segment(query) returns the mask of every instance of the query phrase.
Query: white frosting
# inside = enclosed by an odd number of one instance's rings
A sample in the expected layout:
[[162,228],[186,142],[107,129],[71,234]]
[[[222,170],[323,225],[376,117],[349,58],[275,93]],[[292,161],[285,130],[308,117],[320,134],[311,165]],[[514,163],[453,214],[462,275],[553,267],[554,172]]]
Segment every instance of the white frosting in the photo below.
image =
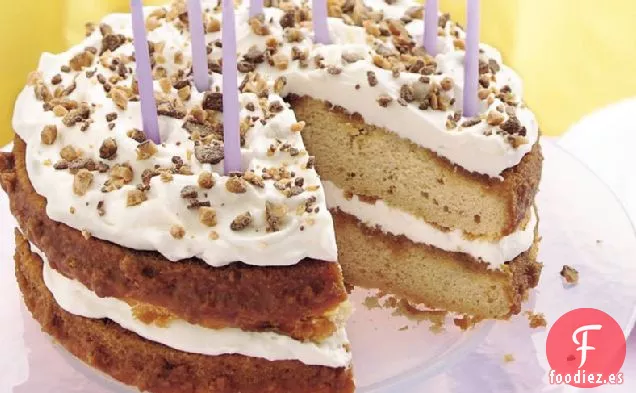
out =
[[[93,123],[86,132],[79,131],[79,125],[67,127],[37,100],[32,86],[27,86],[17,100],[13,121],[14,130],[27,142],[27,170],[36,192],[47,199],[48,217],[77,229],[86,230],[94,236],[129,248],[158,251],[172,261],[196,256],[214,267],[238,261],[254,265],[291,265],[307,257],[334,262],[337,256],[331,218],[326,209],[323,191],[306,188],[320,184],[315,171],[303,169],[307,158],[300,135],[289,130],[296,120],[293,112],[287,107],[264,125],[257,121],[247,134],[242,154],[244,167],[260,174],[262,167],[278,167],[286,163],[289,170],[304,178],[305,193],[287,199],[268,180],[264,189],[249,186],[245,194],[232,194],[225,191],[226,177],[215,174],[216,186],[198,199],[208,201],[216,209],[218,225],[211,229],[199,222],[196,210],[188,210],[179,192],[185,185],[196,185],[197,175],[202,169],[221,173],[222,162],[216,165],[201,164],[193,157],[185,162],[193,168],[194,176],[175,175],[171,183],[153,177],[146,202],[134,207],[126,207],[127,192],[139,184],[142,171],[155,165],[170,166],[171,157],[178,155],[185,159],[195,146],[182,126],[183,121],[164,116],[159,118],[163,144],[155,156],[142,162],[136,159],[136,142],[125,135],[131,128],[142,128],[139,102],[130,102],[127,110],[118,110],[95,78],[88,78],[85,71],[62,74],[62,86],[68,86],[74,79],[77,86],[69,98],[94,104]],[[444,111],[420,110],[414,105],[401,106],[395,102],[387,108],[378,107],[377,96],[385,93],[397,99],[401,85],[418,79],[420,75],[404,72],[395,80],[389,71],[373,66],[367,36],[363,28],[344,24],[341,19],[330,18],[329,25],[334,45],[313,45],[311,28],[303,27],[305,38],[294,46],[309,49],[309,67],[301,69],[297,61],[292,61],[284,72],[262,63],[256,70],[267,78],[271,87],[276,76],[285,74],[288,83],[283,93],[307,94],[361,114],[367,122],[387,128],[470,171],[496,177],[504,170],[517,164],[537,140],[538,128],[533,114],[525,108],[518,108],[517,116],[527,131],[527,144],[514,148],[497,132],[485,135],[490,126],[483,122],[473,127],[447,131],[445,121],[455,108]],[[63,146],[72,145],[83,149],[84,156],[99,160],[98,150],[106,137],[115,138],[118,145],[116,163],[130,162],[134,169],[134,181],[117,191],[103,193],[99,190],[108,175],[94,172],[93,186],[81,197],[73,193],[73,175],[67,171],[52,169]],[[445,35],[439,37],[438,74],[430,77],[434,82],[448,76],[454,79],[454,90],[448,93],[457,99],[456,108],[461,108],[464,51],[454,49],[450,22]],[[186,63],[190,61],[190,37],[165,20],[161,20],[161,25],[147,34],[150,41],[165,43],[165,67],[169,75],[180,67],[174,63],[174,54],[182,50]],[[101,35],[97,30],[81,44],[60,55],[43,54],[38,69],[46,84],[53,90],[50,80],[73,56],[89,46],[101,48]],[[310,213],[289,214],[280,232],[265,232],[265,201],[287,204],[289,212],[297,212],[308,197],[315,197],[318,210]],[[238,51],[244,54],[253,44],[263,49],[268,36],[255,36],[248,27],[237,29]],[[383,9],[388,17],[398,17],[417,2],[401,0],[390,6],[379,0],[367,0],[369,6]],[[117,33],[132,37],[130,15],[114,13],[103,20]],[[520,79],[507,67],[497,73],[497,86],[510,85],[516,96],[521,99]],[[255,93],[240,94],[242,117],[262,115]],[[282,11],[276,8],[265,8],[265,19],[273,37],[283,37],[283,30],[279,23]],[[238,232],[230,230],[229,224],[237,215],[249,210],[254,218],[253,228]],[[277,140],[290,144],[302,153],[295,157],[283,152],[268,156],[266,149]],[[49,123],[58,126],[58,138],[52,146],[40,143],[40,131]],[[331,75],[315,66],[311,59],[318,54],[323,55],[325,64],[335,64],[343,70],[339,75]],[[417,19],[405,27],[417,41],[421,40],[423,22]],[[237,11],[237,26],[248,26],[247,2],[243,2]],[[344,51],[358,53],[364,60],[344,65],[340,57]],[[176,225],[185,228],[185,237],[177,240],[170,235],[170,228]],[[202,94],[193,89],[192,98],[184,104],[189,109],[201,102]],[[133,45],[126,43],[114,51],[116,55],[132,55]],[[108,130],[105,115],[113,111],[119,115],[112,130]],[[501,58],[495,50],[484,45],[483,51],[501,65]],[[375,71],[378,83],[374,88],[368,85],[366,72]],[[97,62],[89,68],[110,77],[111,72]],[[212,10],[217,0],[203,0],[207,12],[221,12]],[[221,38],[218,32],[205,35],[208,43]],[[292,44],[284,43],[278,52],[290,54]],[[211,77],[214,86],[220,86],[222,77],[215,73]],[[98,216],[96,207],[102,200],[106,215]],[[249,113],[244,106],[254,102],[257,111]],[[268,98],[270,102],[283,100],[273,92]],[[210,229],[217,232],[218,240],[209,239]],[[221,52],[217,47],[209,57],[218,58]],[[129,78],[118,84],[130,86]],[[157,80],[154,91],[162,91]],[[490,107],[500,104],[496,99]]]
[[134,317],[131,307],[125,302],[115,298],[101,298],[77,281],[71,280],[52,269],[43,253],[31,244],[31,249],[43,259],[43,274],[44,282],[59,306],[71,314],[93,319],[107,318],[115,322],[125,329],[131,331],[148,340],[159,343],[180,351],[213,356],[225,354],[239,354],[247,356],[263,358],[271,361],[284,360],[297,360],[305,364],[332,367],[348,367],[351,361],[351,353],[344,348],[349,344],[344,327],[339,328],[333,335],[318,344],[311,342],[303,342],[272,332],[248,332],[235,328],[211,329],[189,323],[183,320],[172,320],[165,328],[152,324],[145,324]]
[[323,182],[329,208],[338,208],[343,212],[355,216],[368,227],[376,227],[384,232],[398,236],[403,235],[414,242],[430,245],[446,251],[465,253],[475,258],[489,263],[489,267],[496,269],[529,249],[534,241],[534,233],[537,222],[536,216],[532,208],[530,219],[525,226],[495,242],[491,242],[481,239],[470,240],[466,238],[461,230],[456,230],[443,231],[421,219],[399,209],[386,204],[383,200],[379,199],[372,203],[363,202],[355,195],[349,199],[345,196],[344,191],[331,182]]

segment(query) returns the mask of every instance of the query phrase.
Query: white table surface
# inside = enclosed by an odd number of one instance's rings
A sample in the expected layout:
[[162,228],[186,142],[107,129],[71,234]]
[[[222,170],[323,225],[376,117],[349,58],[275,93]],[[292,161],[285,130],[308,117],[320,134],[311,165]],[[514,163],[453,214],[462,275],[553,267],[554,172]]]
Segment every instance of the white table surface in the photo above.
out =
[[[633,223],[636,223],[636,156],[636,152],[632,149],[636,148],[636,122],[634,118],[636,111],[636,99],[630,99],[608,107],[587,116],[574,126],[559,140],[559,144],[582,161],[608,185],[624,206]],[[627,356],[623,369],[625,376],[625,383],[621,385],[600,387],[592,391],[596,393],[631,393],[636,392],[636,328],[628,339],[627,348]]]
[[[588,116],[570,130],[559,140],[559,144],[579,158],[611,188],[625,206],[633,222],[636,222],[636,176],[630,173],[636,166],[636,155],[631,150],[636,144],[636,123],[630,118],[636,111],[636,100],[623,102]],[[597,393],[636,393],[636,333],[632,333],[628,341],[628,355],[622,371],[625,375],[625,383],[621,385],[600,387],[591,391]],[[476,386],[458,390],[453,379],[439,379],[440,383],[431,390],[431,386],[427,384],[426,392],[464,391],[469,392],[476,391],[483,392]],[[0,260],[7,260],[14,251],[0,245]],[[0,361],[0,368],[13,367],[10,356],[1,356]],[[489,337],[484,344],[494,346],[487,351],[497,353],[496,338]],[[396,391],[395,393],[425,393],[421,388],[414,386],[409,389]],[[471,360],[484,361],[478,357],[458,364],[454,368],[468,366]],[[12,285],[8,282],[12,277],[0,277],[0,285]],[[7,323],[4,314],[9,311],[0,308],[0,322]],[[4,341],[18,338],[2,337]],[[556,391],[570,391],[564,388]],[[0,208],[8,208],[0,203]],[[20,297],[16,290],[15,297]],[[2,228],[6,223],[0,223]],[[486,380],[489,376],[483,376]]]

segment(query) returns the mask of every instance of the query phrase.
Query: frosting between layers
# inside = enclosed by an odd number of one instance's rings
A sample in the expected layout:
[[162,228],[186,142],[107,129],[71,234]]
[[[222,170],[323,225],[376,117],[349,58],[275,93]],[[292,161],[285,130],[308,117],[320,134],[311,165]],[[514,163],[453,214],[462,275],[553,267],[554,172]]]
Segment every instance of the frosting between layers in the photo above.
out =
[[59,306],[71,314],[93,319],[107,318],[144,338],[184,352],[215,356],[225,354],[239,354],[247,356],[263,358],[271,361],[284,360],[297,360],[305,364],[332,367],[348,367],[351,361],[351,353],[344,348],[349,344],[344,327],[340,327],[333,335],[318,344],[311,342],[303,342],[272,332],[248,332],[235,328],[211,329],[189,323],[183,320],[173,320],[165,327],[142,323],[134,317],[131,307],[125,302],[115,298],[101,298],[80,283],[65,277],[51,268],[43,252],[31,244],[31,249],[43,259],[43,274],[44,282]]
[[346,197],[344,191],[331,182],[323,182],[329,208],[337,208],[345,213],[355,216],[364,224],[371,227],[377,227],[384,232],[398,236],[402,235],[416,243],[427,244],[449,252],[461,252],[488,263],[490,268],[496,269],[502,266],[505,262],[510,261],[530,248],[534,241],[534,233],[537,221],[534,209],[531,209],[530,219],[525,226],[495,242],[477,239],[471,240],[466,238],[461,230],[456,229],[447,231],[443,231],[413,215],[397,208],[387,205],[381,198],[372,203],[362,202],[355,194],[350,200]]
[[[118,75],[97,59],[88,67],[78,72],[60,73],[60,69],[87,46],[101,51],[102,37],[98,29],[81,44],[59,55],[43,54],[38,69],[45,85],[53,92],[56,88],[50,80],[60,74],[59,87],[76,86],[67,98],[93,104],[90,128],[81,132],[79,124],[68,126],[50,110],[45,111],[32,86],[27,86],[17,100],[13,121],[14,129],[27,144],[27,170],[36,192],[47,199],[47,214],[54,220],[125,247],[158,251],[170,260],[198,257],[214,267],[238,261],[253,265],[292,265],[306,257],[334,262],[337,256],[331,217],[325,207],[325,198],[315,171],[305,167],[308,160],[300,134],[289,130],[296,122],[294,113],[283,102],[281,111],[263,124],[262,98],[251,92],[240,93],[241,119],[259,117],[245,135],[246,142],[242,154],[244,168],[260,173],[262,169],[283,166],[304,180],[304,193],[288,198],[269,180],[262,189],[248,185],[246,193],[234,194],[224,191],[228,178],[220,175],[224,164],[203,164],[193,157],[194,143],[180,120],[164,115],[159,117],[162,144],[149,160],[137,160],[137,142],[127,136],[128,130],[142,128],[139,102],[129,101],[127,109],[118,108],[91,71],[109,77]],[[366,34],[365,28],[346,24],[340,18],[329,18],[329,24],[333,45],[314,45],[310,22],[298,27],[304,36],[296,43],[285,42],[285,31],[279,22],[284,12],[277,8],[265,8],[265,22],[271,33],[257,36],[248,28],[238,29],[238,50],[242,56],[254,45],[262,50],[271,36],[279,38],[278,54],[290,56],[293,47],[308,50],[307,63],[303,68],[298,61],[290,61],[286,70],[280,70],[264,61],[255,70],[265,77],[270,90],[265,103],[280,102],[287,93],[307,94],[361,114],[367,122],[386,128],[426,148],[473,172],[499,177],[502,171],[517,164],[538,139],[538,128],[533,114],[521,104],[515,111],[520,123],[526,130],[526,142],[514,148],[498,130],[483,121],[476,125],[447,130],[445,124],[448,117],[461,107],[464,51],[455,49],[453,33],[463,39],[464,33],[449,22],[438,39],[437,73],[428,76],[433,83],[440,83],[446,76],[453,79],[453,89],[445,94],[457,101],[446,110],[419,110],[416,105],[397,104],[402,83],[416,83],[421,74],[404,71],[395,79],[391,71],[374,66],[372,42],[379,42]],[[115,138],[118,147],[116,159],[108,164],[129,162],[134,170],[134,179],[120,189],[104,193],[99,190],[109,174],[94,172],[93,184],[83,196],[73,194],[73,174],[52,168],[64,146],[72,145],[82,150],[82,157],[100,161],[99,148],[106,137]],[[186,65],[190,62],[190,40],[188,30],[176,28],[175,22],[159,20],[159,25],[147,33],[150,41],[164,44],[162,66],[170,77],[182,67],[176,60],[180,52]],[[172,166],[174,156],[181,157],[195,175],[175,174],[171,183],[152,177],[146,201],[137,206],[127,207],[127,196],[142,180],[141,173],[158,165],[164,168]],[[197,212],[189,209],[180,194],[184,186],[197,186],[197,175],[204,170],[212,172],[216,185],[210,190],[199,190],[199,201],[209,202],[216,211],[217,225],[211,229],[200,222]],[[495,82],[497,87],[508,85],[517,98],[521,100],[521,84],[515,73],[501,64],[501,58],[496,50],[482,44],[483,54],[500,65]],[[279,232],[265,232],[266,201],[285,205],[289,213]],[[398,0],[390,6],[379,0],[366,0],[370,7],[384,10],[388,18],[398,18],[408,9],[419,4],[411,0]],[[103,19],[117,34],[132,37],[130,15],[114,14]],[[234,218],[248,210],[254,219],[252,227],[243,231],[231,231],[230,224]],[[57,125],[57,139],[50,146],[41,142],[40,133],[46,125]],[[421,41],[423,22],[417,18],[404,27],[417,42]],[[236,12],[238,26],[248,26],[248,2],[243,1]],[[193,88],[191,98],[183,103],[188,112],[201,104],[204,96]],[[133,43],[125,42],[108,56],[132,57]],[[221,19],[216,0],[203,0],[206,15]],[[288,82],[280,94],[273,93],[274,79],[284,74]],[[299,151],[296,156],[280,151],[270,154],[268,147],[285,145]],[[382,93],[393,97],[393,103],[385,108],[379,106],[377,100]],[[163,94],[160,82],[155,78],[156,95],[178,96],[175,88]],[[482,102],[483,114],[503,104],[497,97],[489,106]],[[221,89],[222,76],[211,73],[212,87]],[[113,86],[130,86],[132,80],[129,73],[123,80],[113,82]],[[175,226],[184,229],[184,236],[178,240],[169,231]],[[221,38],[220,31],[205,35],[209,44]],[[110,112],[118,115],[111,130],[105,117]],[[344,53],[354,55],[361,60],[350,63],[342,60]],[[369,86],[367,71],[375,72],[377,85]],[[314,209],[302,211],[308,198],[315,198]],[[209,57],[211,61],[220,57],[221,52],[216,46]],[[341,70],[337,75],[327,72],[330,64]],[[318,68],[313,59],[319,54],[324,65]],[[98,204],[107,214],[97,215]],[[146,15],[159,9],[147,7]],[[394,48],[389,39],[384,45]],[[126,66],[134,70],[134,62]]]

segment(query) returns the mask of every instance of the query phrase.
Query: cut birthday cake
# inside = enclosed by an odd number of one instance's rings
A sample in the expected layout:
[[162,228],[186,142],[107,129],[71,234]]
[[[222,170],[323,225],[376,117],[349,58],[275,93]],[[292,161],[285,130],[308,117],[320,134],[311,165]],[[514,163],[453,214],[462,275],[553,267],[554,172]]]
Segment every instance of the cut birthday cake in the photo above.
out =
[[[538,219],[534,201],[542,171],[536,119],[523,102],[520,78],[502,63],[499,53],[488,45],[475,46],[474,74],[465,71],[469,44],[465,31],[447,17],[435,14],[432,40],[424,47],[424,7],[413,0],[338,0],[316,3],[269,0],[257,11],[244,0],[231,11],[232,1],[174,2],[163,7],[146,7],[133,0],[133,14],[113,14],[88,29],[85,41],[60,55],[44,54],[16,103],[13,124],[16,135],[12,153],[0,154],[0,183],[9,196],[12,214],[17,218],[15,271],[26,305],[43,329],[79,359],[124,383],[152,392],[286,392],[344,393],[354,391],[351,348],[344,328],[352,309],[347,297],[347,286],[377,289],[424,307],[452,312],[470,320],[505,319],[520,312],[521,303],[538,281],[542,265],[537,262]],[[201,6],[202,38],[189,22]],[[466,92],[474,91],[474,106],[467,111]],[[236,17],[236,31],[223,23]]]

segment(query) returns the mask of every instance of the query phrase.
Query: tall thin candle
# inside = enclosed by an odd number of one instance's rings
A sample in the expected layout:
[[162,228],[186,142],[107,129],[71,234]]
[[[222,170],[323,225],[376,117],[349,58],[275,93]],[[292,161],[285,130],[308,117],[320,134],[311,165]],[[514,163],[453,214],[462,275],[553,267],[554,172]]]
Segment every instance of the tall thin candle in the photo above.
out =
[[316,43],[329,44],[331,43],[328,26],[327,19],[328,15],[327,8],[327,0],[312,0],[312,12],[314,35],[314,40]]
[[469,117],[477,116],[479,107],[478,92],[479,62],[479,40],[480,18],[480,0],[468,0],[467,13],[467,24],[465,50],[464,90],[463,101],[463,108],[464,116]]
[[249,15],[251,17],[253,17],[262,13],[263,13],[263,0],[250,0],[250,4]]
[[233,0],[223,0],[222,11],[223,26],[222,35],[222,62],[223,84],[223,113],[224,135],[224,167],[226,175],[231,172],[241,171],[241,158],[239,124],[239,109],[237,76],[237,50],[235,26],[234,4]]
[[188,0],[187,5],[188,17],[190,28],[192,56],[192,63],[195,86],[200,93],[209,89],[210,82],[208,71],[208,67],[207,50],[205,42],[202,13],[200,0]]
[[141,111],[144,131],[147,137],[157,144],[161,143],[160,139],[157,109],[154,93],[152,73],[148,42],[146,36],[145,22],[143,12],[142,0],[131,0],[132,23],[134,44],[136,63],[136,75],[141,104]]
[[427,0],[426,5],[425,12],[424,35],[424,46],[426,50],[429,54],[433,56],[437,55],[437,42],[438,20],[438,15],[439,9],[438,4],[438,0]]

